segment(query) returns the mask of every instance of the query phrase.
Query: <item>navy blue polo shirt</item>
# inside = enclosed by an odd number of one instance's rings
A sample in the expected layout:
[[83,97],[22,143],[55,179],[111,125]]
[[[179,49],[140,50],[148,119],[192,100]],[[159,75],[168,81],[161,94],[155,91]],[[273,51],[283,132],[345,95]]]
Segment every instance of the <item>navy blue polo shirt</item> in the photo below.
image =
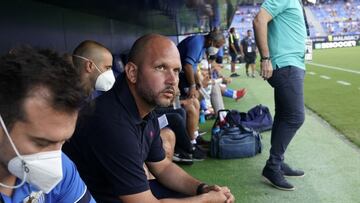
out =
[[117,196],[135,194],[149,190],[149,185],[143,167],[144,162],[157,162],[165,159],[165,153],[163,149],[160,134],[159,124],[155,113],[151,112],[143,120],[140,116],[134,99],[130,91],[125,78],[125,74],[121,74],[117,79],[112,89],[106,92],[102,95],[95,99],[95,103],[83,109],[82,115],[79,119],[74,135],[69,142],[65,144],[63,149],[76,164],[81,175],[97,202],[116,202]]

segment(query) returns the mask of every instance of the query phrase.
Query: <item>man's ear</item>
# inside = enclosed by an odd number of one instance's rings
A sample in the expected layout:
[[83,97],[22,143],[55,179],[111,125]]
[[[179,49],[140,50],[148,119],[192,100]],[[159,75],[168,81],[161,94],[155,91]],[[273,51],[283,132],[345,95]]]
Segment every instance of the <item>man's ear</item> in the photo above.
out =
[[90,61],[85,61],[84,64],[85,68],[85,72],[87,73],[91,73],[93,70],[92,66],[92,62]]
[[135,64],[131,62],[128,62],[125,66],[125,70],[126,76],[131,83],[136,83],[137,81],[138,66]]

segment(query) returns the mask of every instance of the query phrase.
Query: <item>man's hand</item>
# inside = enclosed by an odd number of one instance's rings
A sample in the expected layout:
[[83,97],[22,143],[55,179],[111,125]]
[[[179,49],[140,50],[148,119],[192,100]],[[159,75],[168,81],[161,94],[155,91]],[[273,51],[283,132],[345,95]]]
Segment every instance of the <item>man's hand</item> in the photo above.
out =
[[233,203],[235,202],[235,198],[228,187],[224,186],[226,187],[221,187],[222,191],[227,198],[226,203]]
[[232,79],[228,77],[226,79],[224,76],[223,81],[223,83],[226,84],[230,84],[232,81]]
[[200,202],[215,203],[225,203],[223,202],[227,203],[227,197],[220,191],[216,191],[212,190],[207,193],[202,194],[202,201]]
[[221,192],[224,196],[225,194],[226,200],[227,201],[223,201],[227,203],[231,203],[235,202],[235,198],[232,194],[229,188],[225,186],[223,187],[221,187],[217,185],[206,185],[202,188],[202,192],[204,193],[208,193],[212,191]]
[[188,98],[197,98],[198,97],[198,93],[195,87],[190,87],[189,90],[188,94]]
[[260,71],[260,76],[262,76],[264,80],[267,80],[272,77],[273,69],[272,64],[270,60],[263,60],[260,65],[261,70]]

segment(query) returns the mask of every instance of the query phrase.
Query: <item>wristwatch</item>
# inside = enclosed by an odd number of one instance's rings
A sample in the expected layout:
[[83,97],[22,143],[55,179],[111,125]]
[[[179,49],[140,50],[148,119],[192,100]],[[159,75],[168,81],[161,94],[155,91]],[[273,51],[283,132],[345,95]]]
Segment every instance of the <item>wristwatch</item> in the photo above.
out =
[[203,191],[203,187],[207,185],[206,183],[200,183],[197,188],[196,193],[196,195],[200,195],[204,193]]
[[265,60],[270,60],[270,56],[265,56],[267,57],[261,57],[260,62],[267,61]]

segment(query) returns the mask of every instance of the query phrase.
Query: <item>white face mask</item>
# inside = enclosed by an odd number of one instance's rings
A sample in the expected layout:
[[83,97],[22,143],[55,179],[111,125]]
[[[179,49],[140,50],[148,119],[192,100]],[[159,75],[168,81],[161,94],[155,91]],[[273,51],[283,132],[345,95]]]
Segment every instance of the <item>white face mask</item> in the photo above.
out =
[[307,0],[309,3],[316,4],[316,0]]
[[102,73],[97,77],[95,85],[95,89],[99,91],[108,91],[112,87],[115,82],[115,78],[112,70],[110,69]]
[[15,186],[10,186],[0,183],[0,186],[12,189],[18,188],[22,186],[25,182],[25,181],[41,190],[46,193],[49,193],[62,179],[63,175],[62,171],[62,167],[61,150],[51,151],[27,155],[20,155],[11,138],[9,134],[1,116],[0,118],[1,125],[11,144],[17,156],[10,160],[8,164],[8,170],[15,176],[21,179],[22,181],[21,183]]
[[[94,62],[92,62],[95,66],[95,67],[100,73],[100,74],[97,78],[95,84],[95,89],[99,91],[108,91],[112,87],[115,82],[115,78],[112,70],[110,69],[104,72],[101,72],[101,71]],[[79,58],[80,58],[84,60],[91,61],[91,60],[85,57],[77,55],[72,55]]]
[[211,56],[216,55],[218,53],[219,49],[213,46],[211,46],[206,50],[208,50],[208,54]]

